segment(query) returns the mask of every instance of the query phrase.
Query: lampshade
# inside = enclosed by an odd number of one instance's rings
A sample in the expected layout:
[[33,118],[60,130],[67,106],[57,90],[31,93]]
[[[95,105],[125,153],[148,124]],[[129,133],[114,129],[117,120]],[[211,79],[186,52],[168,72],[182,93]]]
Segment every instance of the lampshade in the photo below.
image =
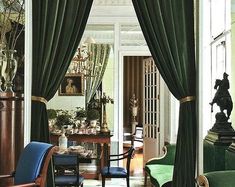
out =
[[87,37],[85,41],[83,42],[86,44],[96,43],[96,42],[93,37],[89,37],[91,36]]

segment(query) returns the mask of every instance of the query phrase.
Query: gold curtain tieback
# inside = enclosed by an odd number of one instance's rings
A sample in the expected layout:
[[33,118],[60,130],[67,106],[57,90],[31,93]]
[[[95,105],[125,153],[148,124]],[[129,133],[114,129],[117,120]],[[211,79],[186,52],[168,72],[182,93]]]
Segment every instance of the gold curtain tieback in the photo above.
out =
[[193,101],[197,98],[194,96],[188,96],[183,98],[182,98],[178,101],[180,101],[180,104],[187,102]]
[[33,101],[37,101],[42,103],[47,104],[48,101],[44,98],[43,97],[35,96],[31,96],[31,98]]

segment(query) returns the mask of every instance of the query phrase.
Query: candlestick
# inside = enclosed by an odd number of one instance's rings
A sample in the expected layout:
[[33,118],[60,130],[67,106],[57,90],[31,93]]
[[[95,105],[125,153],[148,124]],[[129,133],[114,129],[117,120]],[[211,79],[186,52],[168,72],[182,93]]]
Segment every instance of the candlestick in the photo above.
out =
[[103,122],[101,124],[101,132],[105,133],[109,133],[110,131],[108,128],[107,120],[106,109],[106,104],[110,102],[112,105],[114,101],[113,100],[113,99],[108,96],[107,97],[105,93],[103,93],[103,97],[100,98],[100,101],[102,105],[103,109]]

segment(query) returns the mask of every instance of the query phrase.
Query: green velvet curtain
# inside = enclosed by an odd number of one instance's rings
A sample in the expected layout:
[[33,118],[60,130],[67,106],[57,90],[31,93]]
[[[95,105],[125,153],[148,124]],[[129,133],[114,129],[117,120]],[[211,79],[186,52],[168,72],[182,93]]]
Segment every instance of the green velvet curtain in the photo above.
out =
[[[149,48],[161,75],[163,78],[172,94],[179,100],[188,96],[195,96],[196,92],[196,81],[195,58],[194,33],[194,13],[193,0],[132,0],[139,22]],[[175,162],[174,168],[173,183],[173,187],[191,187],[195,186],[194,180],[195,176],[196,148],[196,109],[195,100],[191,101],[180,103],[179,118],[179,123]]]
[[[49,101],[54,95],[58,89],[78,46],[85,28],[93,0],[32,0],[33,18],[33,50],[32,91],[32,95],[38,97],[42,97]],[[31,134],[31,140],[49,142],[49,136],[48,121],[46,109],[46,105],[44,103],[37,101],[32,101],[32,111]]]
[[90,59],[93,63],[93,66],[91,74],[95,74],[96,72],[96,68],[100,69],[98,70],[96,76],[92,77],[86,77],[86,104],[88,104],[90,100],[91,100],[100,84],[103,78],[103,76],[107,66],[111,47],[109,44],[90,44],[88,47],[88,51],[91,52],[92,55]]

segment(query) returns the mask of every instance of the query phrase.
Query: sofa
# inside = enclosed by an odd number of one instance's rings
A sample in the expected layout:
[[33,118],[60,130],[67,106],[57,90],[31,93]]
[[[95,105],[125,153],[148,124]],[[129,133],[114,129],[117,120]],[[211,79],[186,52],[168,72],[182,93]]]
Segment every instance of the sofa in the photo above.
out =
[[224,171],[217,171],[205,173],[197,178],[198,184],[199,186],[208,187],[234,187],[235,185],[235,170],[228,170]]
[[213,171],[204,173],[204,174],[197,177],[197,182],[199,186],[208,187],[235,187],[235,143],[232,143],[229,148],[225,151],[225,161],[224,166],[225,164],[225,170],[221,171]]
[[175,156],[176,145],[174,144],[169,144],[163,147],[164,155],[161,157],[157,158],[153,158],[147,161],[147,162],[144,169],[145,171],[145,187],[147,184],[147,176],[151,177],[150,178],[151,184],[156,187],[166,187],[171,186],[171,182],[173,177],[174,164]]

